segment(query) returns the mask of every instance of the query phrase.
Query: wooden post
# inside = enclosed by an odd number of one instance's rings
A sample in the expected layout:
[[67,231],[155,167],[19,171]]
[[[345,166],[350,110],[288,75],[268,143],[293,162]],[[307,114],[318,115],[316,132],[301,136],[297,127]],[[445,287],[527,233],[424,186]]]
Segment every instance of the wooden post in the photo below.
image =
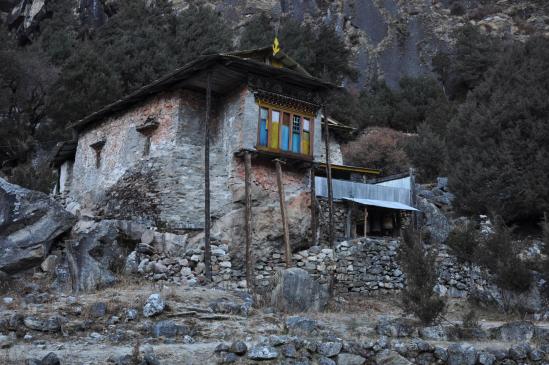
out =
[[368,212],[367,208],[364,208],[364,237],[367,237],[368,219]]
[[330,135],[328,119],[327,110],[326,106],[323,107],[325,134],[325,150],[327,182],[328,194],[329,221],[329,242],[330,246],[335,247],[334,227],[333,204],[333,197],[332,178],[331,173],[330,154],[329,145],[330,139]]
[[311,207],[310,205],[311,213],[311,227],[312,239],[311,246],[317,246],[317,211],[316,207],[317,203],[316,198],[316,186],[315,181],[314,164],[310,169],[310,173],[311,195]]
[[210,150],[209,141],[210,137],[209,132],[210,112],[211,104],[211,72],[208,72],[207,77],[206,104],[206,110],[204,134],[204,171],[205,207],[205,235],[204,256],[205,272],[207,280],[211,281],[212,279],[211,257],[210,236],[210,223],[211,219],[210,214],[210,164],[209,156]]
[[281,163],[279,159],[275,159],[276,170],[277,176],[277,182],[278,186],[279,198],[281,212],[283,228],[284,249],[285,255],[286,267],[291,267],[291,251],[289,239],[289,230],[287,218],[287,214],[284,188],[282,178],[282,174]]
[[353,205],[349,200],[347,203],[346,223],[345,229],[345,233],[346,239],[351,239],[352,237],[352,217]]
[[244,156],[245,164],[245,252],[246,274],[247,288],[252,289],[253,287],[253,270],[251,250],[252,240],[251,207],[251,157],[250,152],[246,151]]

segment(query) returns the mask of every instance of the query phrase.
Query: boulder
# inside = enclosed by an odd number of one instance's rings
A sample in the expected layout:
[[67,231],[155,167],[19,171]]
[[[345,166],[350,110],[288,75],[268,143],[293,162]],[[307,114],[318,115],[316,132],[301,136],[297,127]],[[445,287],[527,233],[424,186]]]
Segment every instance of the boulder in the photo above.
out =
[[145,317],[149,317],[162,313],[165,307],[165,303],[164,301],[158,293],[155,293],[150,295],[145,304],[143,308],[143,314]]
[[494,364],[496,360],[496,356],[494,354],[487,352],[483,351],[479,353],[478,359],[478,363],[482,365],[492,365]]
[[515,322],[510,322],[498,327],[491,330],[492,337],[499,340],[513,342],[523,341],[527,341],[531,340],[534,336],[535,332],[535,327],[532,322],[524,321],[513,321]]
[[447,331],[444,327],[440,325],[438,325],[434,326],[424,327],[419,329],[419,333],[421,338],[426,340],[445,341],[448,339],[448,335]]
[[55,353],[51,352],[50,351],[41,361],[41,365],[59,365],[61,364],[59,359],[57,355]]
[[24,318],[23,322],[25,326],[30,329],[39,331],[44,332],[55,332],[59,331],[61,327],[60,318],[57,316],[52,316],[45,319],[39,318],[34,316],[30,316]]
[[512,359],[517,360],[523,360],[527,358],[528,354],[531,350],[530,345],[527,343],[520,343],[512,346],[509,350],[509,355]]
[[331,357],[335,356],[340,353],[340,352],[342,348],[342,343],[340,342],[323,342],[318,346],[317,351],[319,354],[327,357]]
[[414,321],[404,318],[397,318],[393,319],[382,317],[376,326],[376,331],[379,335],[391,337],[410,337],[414,335],[416,331],[416,327]]
[[29,190],[10,183],[0,178],[0,271],[10,274],[25,270],[40,265],[49,252],[52,242],[62,234],[70,229],[76,221],[76,217],[71,214],[45,194],[40,192]]
[[123,271],[125,275],[129,275],[136,274],[138,273],[139,265],[138,255],[136,251],[132,251],[128,256],[126,259]]
[[377,354],[375,362],[378,365],[412,365],[412,363],[405,358],[401,356],[401,355],[394,351],[388,350],[384,350]]
[[153,337],[164,337],[173,338],[179,335],[181,336],[189,334],[189,329],[185,326],[176,324],[173,320],[162,320],[157,322],[153,325],[151,330]]
[[315,334],[318,332],[319,328],[317,321],[303,317],[296,316],[290,317],[286,320],[286,327],[290,334],[301,336],[310,336]]
[[248,351],[248,358],[252,360],[269,360],[276,359],[279,355],[278,351],[274,347],[261,345],[257,345],[253,347]]
[[434,204],[430,202],[425,198],[420,197],[417,201],[417,207],[422,213],[420,216],[422,229],[421,227],[422,232],[428,235],[431,244],[442,244],[446,241],[451,230],[451,225],[449,220],[443,212]]
[[247,350],[247,345],[242,341],[234,341],[229,348],[229,352],[236,354],[241,356],[245,354]]
[[56,255],[49,255],[41,264],[40,266],[42,270],[43,271],[51,274],[55,273],[57,266],[59,262],[59,257]]
[[340,365],[361,365],[365,364],[366,359],[363,357],[358,355],[346,353],[340,353],[337,357],[337,364]]
[[124,266],[126,256],[124,251],[118,243],[119,231],[117,221],[109,220],[103,220],[98,222],[90,220],[80,220],[74,227],[71,233],[70,239],[66,243],[66,254],[73,283],[73,289],[77,291],[82,291],[89,292],[112,285],[116,282],[116,277],[110,268],[118,268]]
[[0,333],[0,349],[5,349],[9,348],[13,345],[13,341],[9,336],[1,335]]
[[477,353],[476,349],[472,346],[466,343],[453,343],[448,348],[448,357],[447,361],[448,365],[475,365],[477,358]]
[[309,311],[320,311],[326,306],[328,298],[327,289],[314,280],[308,272],[300,268],[290,268],[277,272],[274,278],[275,286],[271,295],[271,305],[281,311],[293,313]]

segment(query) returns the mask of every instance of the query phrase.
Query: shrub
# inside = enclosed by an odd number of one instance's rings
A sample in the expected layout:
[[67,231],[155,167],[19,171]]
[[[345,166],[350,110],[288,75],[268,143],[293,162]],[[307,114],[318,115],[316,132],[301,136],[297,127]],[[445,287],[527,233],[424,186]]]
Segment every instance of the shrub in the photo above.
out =
[[418,128],[418,136],[410,139],[405,149],[413,164],[417,168],[419,181],[432,181],[438,176],[444,175],[444,170],[446,162],[446,148],[444,140],[440,136],[433,132],[432,128],[426,123],[422,123]]
[[460,262],[465,262],[472,263],[477,261],[475,256],[478,250],[479,242],[479,237],[477,229],[474,223],[467,221],[464,225],[456,227],[450,233],[447,242],[447,244],[450,248],[453,255],[457,257]]
[[382,169],[385,175],[400,173],[408,170],[410,165],[408,157],[404,149],[405,142],[408,137],[403,133],[387,128],[372,127],[367,129],[355,140],[350,142],[342,147],[342,151],[346,161],[358,165]]
[[445,301],[434,293],[433,289],[437,282],[438,275],[436,269],[435,261],[436,253],[426,251],[418,233],[410,230],[405,232],[399,257],[401,266],[406,274],[406,288],[404,289],[402,298],[404,309],[418,317],[423,324],[428,325],[434,322],[444,312],[446,305]]
[[481,327],[479,323],[479,318],[477,313],[473,308],[471,310],[465,313],[462,318],[462,323],[454,325],[450,330],[450,337],[456,340],[468,340],[478,338]]
[[479,263],[488,268],[495,276],[496,283],[500,288],[516,292],[524,292],[529,290],[532,284],[532,274],[524,262],[518,257],[519,251],[512,239],[512,228],[506,226],[501,217],[496,217],[495,222],[494,233],[485,240],[481,250],[479,250]]

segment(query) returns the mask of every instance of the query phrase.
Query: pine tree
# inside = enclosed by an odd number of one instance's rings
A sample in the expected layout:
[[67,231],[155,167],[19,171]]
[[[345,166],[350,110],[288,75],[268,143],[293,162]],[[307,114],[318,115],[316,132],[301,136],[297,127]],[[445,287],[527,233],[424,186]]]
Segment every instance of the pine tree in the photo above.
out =
[[448,168],[451,188],[456,195],[456,201],[463,211],[473,213],[494,212],[503,217],[505,221],[533,219],[538,221],[544,211],[549,211],[549,135],[549,124],[546,119],[549,112],[549,41],[543,38],[533,38],[525,44],[517,44],[500,58],[499,63],[487,74],[486,78],[467,98],[449,127],[448,138],[449,164]]

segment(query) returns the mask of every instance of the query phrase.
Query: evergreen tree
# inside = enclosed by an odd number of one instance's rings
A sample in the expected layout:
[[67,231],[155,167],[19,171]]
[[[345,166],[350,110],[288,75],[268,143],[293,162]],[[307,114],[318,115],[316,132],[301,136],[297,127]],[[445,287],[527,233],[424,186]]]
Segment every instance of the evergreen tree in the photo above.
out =
[[270,46],[274,40],[275,30],[271,23],[271,19],[264,13],[261,13],[260,15],[253,18],[250,22],[245,25],[240,38],[240,50],[246,50],[260,48]]
[[549,40],[542,38],[533,38],[525,44],[517,44],[500,58],[500,62],[487,74],[486,79],[468,96],[466,101],[459,109],[458,116],[450,123],[447,141],[449,154],[449,178],[451,189],[456,195],[458,204],[464,211],[477,214],[492,211],[503,217],[506,221],[528,219],[539,220],[543,212],[549,210],[549,139],[549,124],[546,119],[549,114]]

